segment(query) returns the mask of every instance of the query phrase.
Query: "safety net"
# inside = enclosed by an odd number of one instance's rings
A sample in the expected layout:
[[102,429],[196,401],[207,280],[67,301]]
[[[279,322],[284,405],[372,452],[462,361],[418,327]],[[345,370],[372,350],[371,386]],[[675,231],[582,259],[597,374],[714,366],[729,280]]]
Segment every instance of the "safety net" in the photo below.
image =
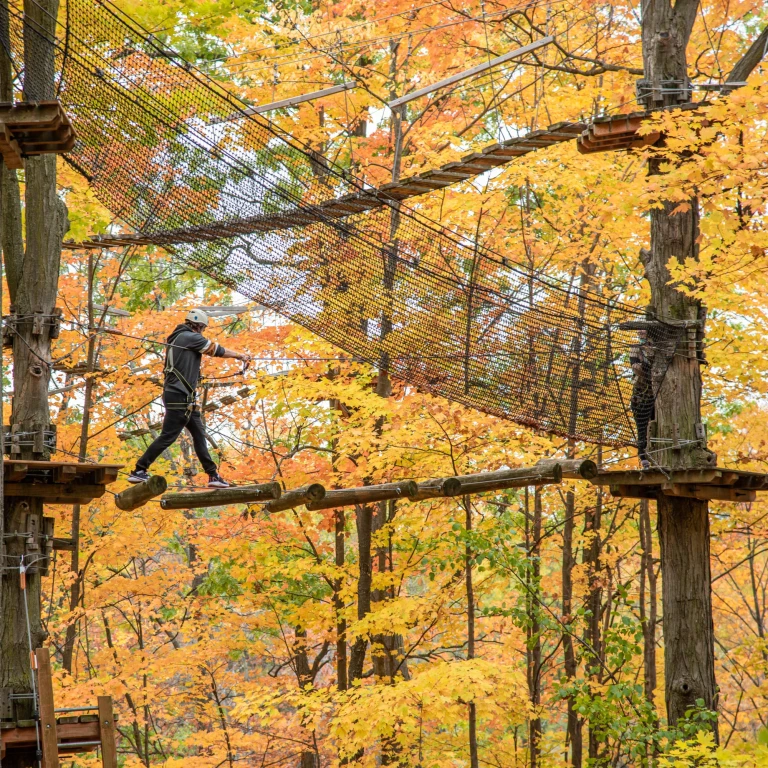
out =
[[[22,42],[27,35],[27,56],[55,52],[56,94],[76,129],[79,141],[65,159],[88,179],[96,195],[113,214],[150,242],[165,246],[176,258],[413,386],[524,425],[584,441],[618,445],[636,442],[632,410],[633,380],[630,351],[637,338],[639,312],[509,261],[478,244],[448,231],[394,201],[341,218],[323,213],[326,201],[373,194],[361,182],[286,135],[262,116],[246,114],[243,102],[190,65],[111,4],[94,0],[68,0],[52,33],[28,18],[25,31],[20,0],[12,0],[4,31],[23,82]],[[647,347],[668,356],[674,349],[675,329],[655,324]],[[657,353],[653,372],[657,385],[664,367]],[[641,409],[651,418],[653,397],[646,396]]]

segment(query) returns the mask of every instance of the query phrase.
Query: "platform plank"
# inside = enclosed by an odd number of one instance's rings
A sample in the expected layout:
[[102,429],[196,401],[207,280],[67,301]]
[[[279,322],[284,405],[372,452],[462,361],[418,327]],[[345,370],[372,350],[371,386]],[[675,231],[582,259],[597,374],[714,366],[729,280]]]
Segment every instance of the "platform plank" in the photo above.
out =
[[83,503],[103,496],[106,490],[104,485],[81,484],[71,483],[66,484],[52,483],[7,483],[4,487],[5,495],[11,497],[24,496],[49,499],[54,498],[63,498],[65,502],[50,502],[53,503]]
[[120,464],[59,461],[4,459],[4,469],[6,481],[4,492],[7,497],[21,497],[25,496],[45,499],[48,504],[86,504],[104,495],[107,485],[117,480],[119,472],[124,466]]

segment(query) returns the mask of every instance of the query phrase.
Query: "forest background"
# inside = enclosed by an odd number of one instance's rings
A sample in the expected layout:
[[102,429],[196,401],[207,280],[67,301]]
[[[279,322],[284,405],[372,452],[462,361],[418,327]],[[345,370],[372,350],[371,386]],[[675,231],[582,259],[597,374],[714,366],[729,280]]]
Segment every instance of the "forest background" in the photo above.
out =
[[[156,502],[130,513],[117,510],[110,494],[86,508],[56,508],[57,536],[72,529],[79,547],[72,557],[60,551],[44,587],[44,618],[57,663],[57,702],[67,707],[107,692],[117,701],[124,766],[328,766],[333,765],[544,766],[574,763],[573,734],[584,741],[583,765],[768,764],[768,514],[765,503],[712,505],[712,557],[721,750],[683,725],[673,732],[664,723],[660,579],[653,507],[569,482],[560,487],[507,491],[476,498],[380,505],[367,532],[357,509],[265,514],[259,507],[165,512]],[[556,122],[636,110],[635,82],[640,75],[639,7],[630,3],[542,2],[206,2],[123,2],[125,10],[191,62],[257,105],[356,78],[357,89],[269,114],[271,119],[317,152],[376,185],[449,162],[475,148]],[[579,156],[573,143],[547,148],[480,178],[419,199],[419,211],[515,260],[577,281],[587,272],[602,293],[642,306],[648,301],[639,256],[648,239],[647,209],[658,199],[702,197],[701,259],[679,265],[675,277],[709,307],[705,406],[710,440],[722,466],[766,471],[766,197],[768,74],[764,68],[726,98],[711,97],[712,130],[689,117],[666,116],[668,174],[648,179],[643,151]],[[207,360],[202,398],[206,423],[225,475],[238,483],[276,479],[289,489],[316,480],[329,488],[530,465],[545,456],[564,455],[568,444],[379,378],[378,372],[258,306],[216,319],[209,335],[257,358],[250,372]],[[60,289],[66,329],[57,343],[53,393],[61,455],[131,464],[158,430],[163,347],[133,337],[163,340],[188,308],[245,303],[158,249],[64,251]],[[761,2],[703,2],[692,40],[693,81],[720,81],[768,21]],[[385,101],[552,33],[568,58],[544,48],[533,67],[510,63],[392,116]],[[61,161],[60,179],[75,242],[115,226],[79,175]],[[202,482],[190,443],[186,437],[155,466],[177,487]],[[637,465],[632,451],[578,445],[576,453],[616,467]],[[127,335],[88,335],[92,326],[114,326]]]

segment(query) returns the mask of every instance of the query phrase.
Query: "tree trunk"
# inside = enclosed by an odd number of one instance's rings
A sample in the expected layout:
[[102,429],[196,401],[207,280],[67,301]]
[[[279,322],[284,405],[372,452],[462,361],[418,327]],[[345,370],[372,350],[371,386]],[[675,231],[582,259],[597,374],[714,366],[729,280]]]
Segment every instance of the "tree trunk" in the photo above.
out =
[[[17,458],[48,459],[49,451],[44,439],[49,428],[48,389],[51,355],[51,332],[57,293],[62,239],[68,227],[66,209],[56,191],[56,156],[46,155],[25,160],[25,203],[26,251],[22,240],[20,190],[15,172],[2,167],[2,240],[12,312],[19,318],[13,340],[14,394],[10,423],[21,436]],[[3,621],[0,631],[0,687],[6,687],[17,693],[31,692],[30,651],[41,645],[45,637],[40,618],[40,575],[35,565],[20,578],[19,568],[31,557],[22,538],[8,541],[6,565],[11,567],[2,578]],[[54,100],[54,51],[39,31],[53,38],[58,7],[57,0],[25,0],[24,98],[28,101]],[[42,499],[17,497],[4,506],[4,529],[9,533],[26,530],[28,516],[40,518],[43,513]],[[11,102],[13,97],[10,63],[5,53],[11,46],[7,36],[0,47],[0,101]],[[3,758],[3,768],[19,768],[38,764],[33,754],[18,751]],[[16,707],[16,718],[30,717],[33,709],[31,700],[22,700]],[[7,0],[2,0],[2,13],[8,21]],[[2,25],[4,36],[8,28],[7,23]]]
[[[695,198],[688,211],[671,213],[678,203],[669,203],[650,211],[651,233],[650,250],[642,253],[646,274],[651,287],[651,309],[660,320],[701,322],[671,349],[656,348],[653,376],[657,390],[656,419],[648,431],[659,449],[652,454],[658,464],[672,468],[697,468],[714,466],[717,457],[706,449],[701,425],[701,378],[696,344],[702,343],[705,311],[699,302],[677,291],[670,279],[669,264],[698,257],[699,211]],[[714,666],[714,641],[710,580],[708,502],[660,495],[658,503],[658,524],[661,546],[664,640],[665,644],[665,693],[668,720],[672,727],[699,698],[710,711],[717,708]],[[644,0],[642,26],[646,107],[659,107],[689,99],[686,50],[698,9],[698,0],[678,0],[673,6],[670,0]],[[660,173],[658,160],[650,160],[649,174]],[[676,81],[677,85],[662,92],[662,81]]]
[[[356,507],[356,524],[358,536],[358,560],[359,566],[358,589],[358,619],[362,619],[370,613],[371,607],[372,564],[371,549],[372,519],[373,514],[371,506],[364,505]],[[362,677],[365,658],[368,643],[366,637],[358,637],[353,644],[350,655],[348,681],[350,685]]]
[[[562,577],[562,608],[564,629],[563,636],[564,668],[565,674],[569,681],[575,680],[578,668],[572,633],[573,618],[573,580],[572,573],[575,563],[573,551],[573,543],[575,504],[575,497],[573,491],[566,492],[565,521],[563,528]],[[574,696],[569,695],[567,701],[567,739],[570,745],[570,763],[575,768],[581,768],[583,757],[583,745],[582,724],[575,706]]]
[[[312,686],[314,682],[314,677],[309,662],[307,647],[307,632],[298,626],[295,630],[295,637],[293,645],[295,671],[300,688],[303,690],[308,686]],[[301,752],[298,768],[318,768],[319,764],[319,756],[315,750],[305,750]]]
[[[469,539],[465,547],[465,574],[467,606],[467,660],[475,659],[475,603],[472,573],[473,558],[474,556]],[[470,762],[470,768],[479,768],[479,762],[477,732],[477,710],[475,701],[471,701],[468,705],[468,731]],[[465,533],[470,537],[472,530],[472,513],[471,500],[469,496],[464,496],[465,520]]]
[[[584,562],[587,567],[589,583],[588,605],[589,611],[589,623],[586,634],[591,656],[589,666],[590,677],[599,685],[603,682],[604,657],[602,645],[601,623],[603,590],[602,586],[601,559],[602,550],[601,531],[603,498],[601,486],[597,486],[595,504],[594,508],[586,514],[585,531],[591,538],[584,550]],[[604,729],[602,724],[589,720],[588,755],[592,765],[596,765],[602,746],[605,750]],[[598,465],[602,465],[602,448],[598,447]]]
[[640,539],[642,552],[641,571],[640,615],[643,628],[644,642],[644,689],[646,700],[653,706],[656,686],[656,633],[657,611],[657,581],[653,555],[653,547],[650,518],[649,500],[640,500],[639,513]]
[[707,709],[714,711],[718,708],[714,668],[714,636],[711,599],[709,520],[706,502],[690,499],[660,496],[658,501],[659,533],[661,549],[665,676],[665,695],[668,719],[671,724],[676,723],[698,700],[702,700]]
[[538,768],[540,759],[542,730],[542,722],[539,711],[541,704],[541,677],[542,655],[540,611],[541,591],[540,586],[541,572],[540,563],[542,527],[542,505],[540,488],[536,488],[534,495],[533,514],[531,519],[529,507],[529,491],[525,490],[526,536],[526,548],[528,553],[529,567],[526,574],[527,578],[526,603],[527,613],[527,677],[529,696],[534,712],[529,721],[529,752],[530,768]]
[[[74,543],[71,558],[70,568],[75,577],[70,590],[70,612],[75,613],[80,599],[80,582],[82,577],[79,571],[79,540],[81,505],[74,504],[71,527],[71,537]],[[94,267],[93,250],[88,253],[88,326],[89,339],[87,346],[87,371],[93,372],[96,361],[96,341],[92,331],[94,324],[93,294],[94,286]],[[89,434],[90,417],[93,394],[93,376],[88,376],[85,383],[83,411],[78,458],[81,462],[86,459]],[[74,648],[76,639],[77,621],[72,621],[67,627],[64,648],[62,654],[62,666],[71,675]]]
[[[333,591],[333,602],[336,619],[336,653],[337,685],[339,690],[347,690],[347,650],[346,633],[347,627],[343,612],[344,607],[341,592],[343,585],[343,577],[339,576],[334,582]],[[335,564],[340,574],[345,565],[345,552],[346,518],[343,509],[339,509],[334,513],[335,525]]]

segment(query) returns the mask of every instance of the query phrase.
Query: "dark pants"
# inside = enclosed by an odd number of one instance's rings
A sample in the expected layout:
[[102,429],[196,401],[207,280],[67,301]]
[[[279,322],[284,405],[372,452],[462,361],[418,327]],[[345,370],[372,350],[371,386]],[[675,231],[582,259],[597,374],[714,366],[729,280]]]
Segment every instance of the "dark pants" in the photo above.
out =
[[638,455],[641,460],[647,460],[648,436],[648,429],[649,423],[655,419],[655,401],[652,396],[648,397],[637,397],[633,396],[631,403],[631,407],[637,430],[637,441]]
[[163,401],[166,409],[161,433],[151,444],[136,464],[137,469],[147,470],[163,451],[170,447],[177,439],[185,427],[193,439],[194,450],[204,469],[209,475],[217,472],[217,467],[210,454],[206,442],[204,426],[199,411],[187,411],[187,403],[180,399],[184,396],[171,393],[163,393]]

